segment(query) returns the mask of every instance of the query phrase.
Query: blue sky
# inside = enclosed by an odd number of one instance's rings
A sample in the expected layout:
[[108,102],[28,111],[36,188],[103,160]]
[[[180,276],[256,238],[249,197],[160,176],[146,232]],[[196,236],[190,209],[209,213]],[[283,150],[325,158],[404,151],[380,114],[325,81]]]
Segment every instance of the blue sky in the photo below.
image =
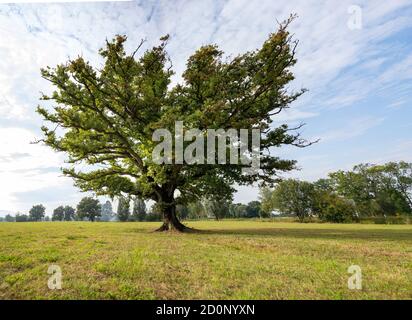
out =
[[[44,203],[49,214],[59,204],[75,205],[83,195],[74,188],[71,180],[62,176],[59,170],[64,161],[64,155],[56,154],[47,148],[29,143],[40,136],[41,118],[34,112],[41,91],[50,92],[50,86],[40,77],[39,69],[47,65],[53,66],[81,54],[97,66],[101,63],[96,51],[104,44],[104,40],[118,34],[128,34],[130,50],[143,38],[147,39],[147,46],[154,44],[161,35],[170,34],[171,38],[168,48],[177,75],[173,81],[178,82],[188,56],[201,45],[216,42],[229,56],[257,48],[278,23],[292,12],[300,16],[290,27],[299,41],[298,62],[294,70],[297,78],[290,89],[305,87],[310,90],[286,112],[274,120],[291,124],[306,122],[303,135],[310,139],[320,138],[321,142],[306,149],[285,148],[277,150],[281,156],[298,160],[300,170],[286,175],[311,180],[326,176],[328,172],[339,169],[350,169],[353,165],[363,162],[379,163],[395,160],[412,160],[412,0],[294,1],[253,0],[143,1],[68,3],[5,3],[13,1],[0,1],[0,213],[27,212],[33,204]],[[257,198],[257,187],[240,188],[236,201],[246,202]],[[350,9],[354,4],[360,8],[361,18],[356,20],[360,28],[349,28],[354,15]]]

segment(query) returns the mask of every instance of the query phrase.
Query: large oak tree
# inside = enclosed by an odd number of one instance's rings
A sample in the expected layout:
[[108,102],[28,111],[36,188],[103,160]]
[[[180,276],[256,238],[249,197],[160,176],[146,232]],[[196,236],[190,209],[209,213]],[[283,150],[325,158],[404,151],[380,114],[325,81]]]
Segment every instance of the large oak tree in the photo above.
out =
[[[174,229],[181,231],[189,230],[176,218],[176,204],[190,201],[199,196],[230,197],[234,191],[233,184],[245,185],[257,182],[271,184],[277,181],[279,172],[291,170],[295,167],[295,161],[282,159],[274,154],[275,148],[284,145],[307,146],[307,142],[301,138],[298,131],[285,125],[274,126],[273,117],[281,112],[300,96],[305,90],[291,93],[288,86],[294,78],[290,68],[296,63],[295,52],[297,42],[287,30],[293,17],[279,25],[278,30],[270,35],[260,49],[244,53],[231,58],[223,58],[223,54],[216,45],[203,46],[190,56],[179,84],[171,85],[172,65],[166,50],[168,36],[161,38],[159,45],[147,50],[137,57],[142,48],[143,42],[130,54],[124,50],[125,36],[118,36],[111,41],[106,41],[106,46],[99,52],[104,61],[103,67],[99,70],[80,57],[55,67],[42,69],[42,77],[54,84],[55,90],[51,95],[43,95],[42,100],[53,100],[53,108],[39,106],[37,110],[51,125],[42,127],[44,137],[41,141],[56,150],[67,153],[69,166],[62,171],[74,179],[76,185],[83,191],[93,191],[99,195],[119,196],[124,194],[154,200],[163,212],[164,222],[159,231]],[[164,128],[174,132],[175,121],[183,121],[185,131],[191,128],[208,129],[259,129],[261,133],[260,158],[260,169],[251,175],[242,174],[243,164],[156,164],[152,158],[152,152],[157,143],[151,138],[155,129]]]

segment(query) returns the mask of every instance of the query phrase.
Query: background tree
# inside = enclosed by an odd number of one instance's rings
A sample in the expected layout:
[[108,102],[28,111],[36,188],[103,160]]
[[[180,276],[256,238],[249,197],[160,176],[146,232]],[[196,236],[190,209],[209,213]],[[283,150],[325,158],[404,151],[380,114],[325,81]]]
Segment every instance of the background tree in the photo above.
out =
[[228,214],[229,210],[230,200],[226,199],[219,198],[217,197],[218,198],[206,199],[202,200],[203,207],[209,217],[213,217],[217,220],[223,219]]
[[330,222],[336,223],[353,222],[358,220],[358,215],[355,202],[353,200],[347,199],[334,193],[322,191],[314,193],[313,209],[313,213],[317,215],[320,220]]
[[267,214],[261,210],[261,204],[259,201],[255,200],[248,203],[246,207],[246,213],[247,217],[253,218],[258,217],[263,217],[267,216]]
[[307,217],[311,215],[313,206],[314,194],[314,188],[312,184],[308,182],[291,179],[282,181],[278,184],[274,190],[274,198],[275,208],[284,214],[289,214],[296,215],[301,222]]
[[122,196],[118,198],[119,199],[117,211],[117,216],[119,220],[120,221],[124,222],[129,220],[130,218],[130,198]]
[[133,201],[133,214],[132,212],[133,220],[136,221],[145,221],[147,213],[146,205],[143,199],[139,197],[135,197]]
[[113,211],[112,205],[110,201],[107,200],[102,206],[101,213],[101,220],[104,221],[108,221],[112,220],[113,216],[114,216]]
[[184,204],[181,204],[177,205],[177,215],[180,220],[184,220],[188,218],[190,214],[190,211],[188,205]]
[[24,214],[17,213],[15,217],[15,221],[18,222],[25,222],[29,221],[29,216]]
[[64,208],[64,221],[71,221],[75,220],[75,214],[76,212],[74,208],[70,206],[66,205]]
[[379,166],[371,166],[369,171],[379,172],[380,182],[383,186],[383,188],[386,191],[388,200],[394,202],[394,206],[397,212],[412,213],[412,163],[408,163],[403,161],[398,162],[392,162]]
[[[412,209],[409,203],[409,199],[411,191],[412,171],[412,163],[400,162],[392,162],[380,165],[366,164],[356,165],[352,170],[332,172],[327,179],[320,179],[312,183],[306,182],[307,187],[305,192],[306,204],[309,213],[318,217],[322,220],[330,222],[355,222],[362,218],[369,217],[381,217],[392,216],[412,214]],[[276,209],[282,188],[286,189],[281,196],[291,207],[292,203],[297,203],[296,191],[302,183],[286,181],[280,183],[275,189],[265,188],[260,188],[260,200],[267,210]],[[286,210],[286,212],[297,211],[296,210]]]
[[55,209],[54,210],[52,216],[52,221],[63,221],[64,219],[64,207],[62,206],[60,206]]
[[273,190],[267,187],[264,187],[259,189],[259,198],[262,212],[263,211],[268,217],[275,209],[275,202]]
[[[272,184],[276,182],[278,172],[295,169],[295,161],[281,159],[276,155],[271,155],[271,150],[284,145],[305,146],[310,144],[301,138],[297,128],[290,128],[286,125],[273,126],[273,117],[280,113],[299,97],[305,91],[289,92],[290,82],[295,79],[290,69],[296,64],[295,51],[297,43],[287,30],[293,16],[279,26],[277,32],[270,34],[260,49],[226,59],[216,45],[206,45],[197,50],[188,60],[183,79],[179,84],[171,86],[172,67],[165,49],[169,36],[161,38],[161,44],[144,52],[139,59],[135,57],[143,43],[130,55],[124,50],[125,36],[118,36],[99,51],[105,63],[102,68],[96,69],[81,57],[55,67],[42,69],[42,77],[54,84],[55,90],[51,95],[43,95],[42,100],[53,100],[56,104],[51,111],[41,106],[36,109],[51,126],[42,128],[44,135],[43,142],[54,149],[68,154],[71,167],[63,170],[64,174],[73,178],[77,186],[84,191],[94,191],[99,195],[118,196],[123,193],[153,200],[158,203],[164,222],[159,231],[174,229],[181,231],[189,230],[176,217],[176,204],[188,203],[200,195],[208,197],[216,195],[229,197],[234,191],[233,184],[247,185],[255,183]],[[190,128],[207,129],[257,129],[261,131],[260,169],[248,175],[242,174],[243,164],[205,164],[206,156],[202,156],[196,164],[180,164],[176,162],[156,164],[150,156],[157,144],[152,138],[155,129],[162,128],[174,133],[176,121],[183,121],[185,133]],[[243,156],[250,156],[250,149],[245,149]],[[184,149],[193,142],[184,140]],[[75,168],[88,167],[87,172]],[[226,147],[237,145],[233,140]]]
[[78,218],[82,220],[83,219],[85,218],[92,222],[95,221],[96,217],[100,217],[101,215],[101,206],[98,199],[95,199],[91,197],[83,197],[77,206],[77,214]]
[[409,195],[412,185],[408,186],[408,169],[411,181],[412,179],[410,164],[403,162],[399,163],[390,163],[383,165],[360,164],[356,166],[350,171],[340,171],[329,174],[331,180],[336,193],[355,202],[358,211],[364,216],[394,215],[398,213],[404,213],[411,214],[412,208],[409,203]]
[[238,218],[247,217],[247,205],[239,203],[234,203],[236,204],[231,204],[229,207],[229,214],[231,217]]
[[161,221],[162,219],[162,215],[160,206],[158,203],[154,203],[150,208],[150,209],[147,215],[146,216],[146,221]]
[[9,214],[8,213],[5,217],[5,221],[8,222],[15,222],[15,217]]
[[44,218],[45,214],[45,207],[41,204],[40,204],[32,207],[29,212],[29,217],[31,221],[40,221]]
[[192,201],[187,205],[188,211],[188,218],[193,219],[198,219],[205,218],[207,217],[207,213],[201,201],[197,199],[197,200]]

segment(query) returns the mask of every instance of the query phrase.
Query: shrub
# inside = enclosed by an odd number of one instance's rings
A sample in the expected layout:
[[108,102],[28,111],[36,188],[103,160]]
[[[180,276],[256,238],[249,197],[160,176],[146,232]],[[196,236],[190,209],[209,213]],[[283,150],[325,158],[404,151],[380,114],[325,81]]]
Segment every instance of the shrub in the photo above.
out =
[[319,218],[324,221],[338,223],[345,223],[352,222],[357,220],[356,208],[353,202],[341,197],[333,195],[329,195],[325,204],[319,214]]

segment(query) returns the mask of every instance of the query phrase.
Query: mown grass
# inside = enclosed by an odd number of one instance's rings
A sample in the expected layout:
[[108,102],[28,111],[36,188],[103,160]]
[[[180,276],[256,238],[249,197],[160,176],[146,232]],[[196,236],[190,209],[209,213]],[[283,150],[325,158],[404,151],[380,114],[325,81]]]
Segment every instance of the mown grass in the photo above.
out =
[[[85,222],[13,223],[0,223],[0,299],[381,299],[412,298],[412,225],[356,225],[282,223],[251,221],[200,221],[186,224],[206,232],[181,234],[152,233],[159,223],[89,223]],[[349,290],[347,286],[348,276],[347,269],[354,263],[362,268],[363,290]],[[48,276],[47,271],[51,264],[59,264],[63,273],[62,290],[50,290],[47,285]]]

